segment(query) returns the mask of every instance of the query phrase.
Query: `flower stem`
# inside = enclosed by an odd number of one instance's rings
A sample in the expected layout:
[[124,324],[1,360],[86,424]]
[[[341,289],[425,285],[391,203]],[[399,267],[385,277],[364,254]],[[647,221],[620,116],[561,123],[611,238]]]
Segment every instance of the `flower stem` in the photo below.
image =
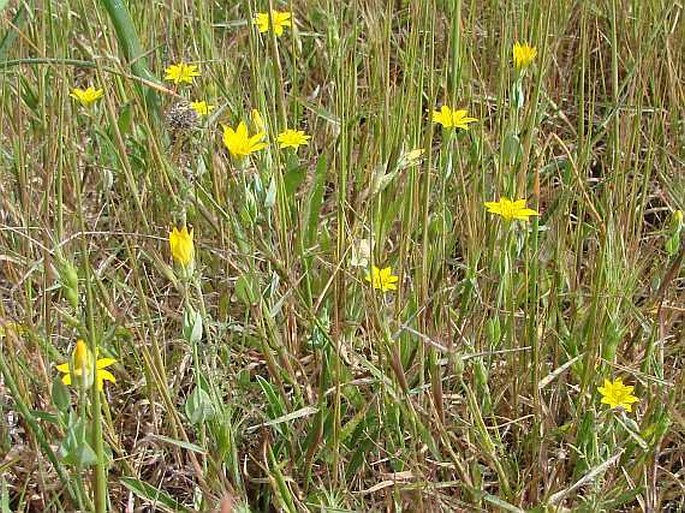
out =
[[93,274],[89,259],[89,242],[86,236],[86,226],[84,218],[84,213],[81,178],[79,172],[73,173],[75,185],[78,218],[81,234],[80,238],[85,282],[86,300],[86,330],[88,334],[89,349],[94,356],[92,364],[93,380],[91,387],[91,414],[93,425],[93,433],[92,438],[97,461],[95,465],[94,480],[95,495],[94,500],[94,512],[99,513],[107,512],[107,477],[103,438],[102,433],[101,402],[101,396],[98,384],[96,364],[98,348],[94,313],[95,303],[92,284]]

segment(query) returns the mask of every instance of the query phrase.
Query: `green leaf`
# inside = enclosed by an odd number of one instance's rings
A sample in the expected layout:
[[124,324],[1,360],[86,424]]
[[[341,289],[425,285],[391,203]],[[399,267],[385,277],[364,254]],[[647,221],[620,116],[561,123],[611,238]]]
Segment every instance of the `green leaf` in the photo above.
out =
[[520,78],[513,83],[512,94],[512,104],[517,110],[522,108],[525,102],[525,95],[523,89],[522,81]]
[[605,501],[602,505],[606,508],[606,511],[619,511],[621,507],[633,501],[634,499],[645,491],[644,487],[640,486],[636,486],[635,488],[632,488],[622,493],[616,498]]
[[[0,60],[4,60],[10,47],[14,44],[18,36],[18,34],[22,32],[24,23],[28,17],[28,10],[26,6],[22,4],[18,10],[4,36],[0,42]],[[7,7],[9,0],[0,0],[0,13]]]
[[117,122],[119,130],[122,135],[128,134],[131,128],[132,122],[132,109],[130,101],[124,105],[119,114]]
[[285,187],[287,196],[289,197],[293,196],[296,191],[303,181],[306,175],[306,170],[302,167],[296,164],[296,165],[289,167],[286,171],[284,177]]
[[55,425],[59,425],[59,418],[57,414],[49,412],[38,410],[31,410],[31,414],[36,418],[48,423]]
[[670,258],[678,253],[680,246],[680,233],[679,231],[672,234],[667,240],[665,246],[666,251]]
[[207,421],[214,417],[215,411],[208,393],[200,387],[196,387],[186,401],[185,406],[185,412],[188,419],[193,425],[197,425]]
[[171,513],[190,513],[189,509],[179,503],[166,492],[158,489],[149,484],[134,478],[128,477],[122,477],[120,480],[121,484],[140,498],[153,503],[157,509]]
[[201,314],[190,309],[186,309],[184,312],[183,325],[183,338],[191,344],[195,344],[201,341],[203,333],[203,326]]
[[64,414],[70,409],[71,400],[68,388],[62,383],[61,376],[56,375],[53,380],[51,397],[52,395],[53,404],[58,411]]
[[10,504],[10,499],[8,487],[4,477],[0,477],[0,513],[11,513],[12,511]]
[[270,180],[264,204],[265,208],[270,209],[275,205],[277,193],[277,188],[276,183],[275,176],[272,176]]
[[257,381],[267,399],[269,404],[268,413],[271,420],[284,416],[286,413],[285,405],[271,383],[260,376],[257,376]]
[[38,95],[34,89],[31,83],[25,77],[21,76],[20,80],[22,88],[21,94],[22,98],[29,109],[33,111],[37,114],[37,110],[40,103]]
[[486,493],[483,497],[484,500],[496,506],[501,510],[510,512],[515,513],[525,513],[525,510],[521,509],[516,506],[511,504],[500,498],[490,494]]
[[503,146],[503,150],[504,156],[507,162],[512,165],[518,161],[522,156],[523,151],[519,137],[514,133],[509,133],[505,138]]
[[86,440],[85,431],[85,425],[82,419],[79,418],[72,422],[60,447],[60,453],[65,463],[72,465],[80,469],[86,468],[95,465],[98,461],[97,456]]
[[157,440],[194,452],[200,454],[206,454],[207,451],[195,444],[188,442],[167,437],[162,435],[153,434],[149,437]]
[[248,306],[256,304],[258,297],[258,285],[253,275],[247,273],[240,276],[237,281],[235,287],[235,292],[239,300]]

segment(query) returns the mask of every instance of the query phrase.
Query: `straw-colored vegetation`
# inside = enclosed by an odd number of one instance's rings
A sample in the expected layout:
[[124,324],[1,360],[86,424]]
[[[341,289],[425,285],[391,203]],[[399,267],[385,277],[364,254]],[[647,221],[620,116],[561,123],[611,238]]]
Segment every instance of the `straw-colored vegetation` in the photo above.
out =
[[0,0],[0,465],[0,512],[341,511],[675,512],[685,510],[683,368],[685,156],[685,37],[683,3],[671,0],[378,1]]

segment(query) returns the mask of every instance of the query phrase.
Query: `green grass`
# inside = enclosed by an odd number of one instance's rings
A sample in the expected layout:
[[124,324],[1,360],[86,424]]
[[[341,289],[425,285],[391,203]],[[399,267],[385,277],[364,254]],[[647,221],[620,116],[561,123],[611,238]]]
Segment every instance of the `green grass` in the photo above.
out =
[[[684,254],[674,211],[685,209],[685,31],[683,5],[665,0],[391,1],[127,2],[93,0],[0,2],[0,455],[0,511],[528,511],[532,512],[679,511],[685,508],[683,461]],[[104,392],[62,386],[56,365],[67,362],[78,337],[117,362]],[[252,108],[262,112],[270,146],[241,162],[230,157],[222,142],[222,126],[250,120]],[[390,266],[400,279],[396,293],[375,291],[351,259],[361,238],[374,241],[369,265]],[[168,233],[185,222],[194,228],[196,264],[188,274],[170,256]],[[524,198],[541,216],[511,225],[486,211],[483,203],[503,197]],[[598,386],[620,376],[640,400],[629,414],[601,405]],[[279,37],[259,33],[249,20],[270,6],[293,13],[296,26]],[[524,104],[516,109],[512,47],[516,40],[537,46],[538,56],[521,81]],[[466,130],[445,130],[430,120],[442,104],[465,109],[479,121]],[[182,60],[200,65],[201,77],[183,88],[161,81],[166,67]],[[204,99],[217,106],[208,118],[179,129],[179,102]],[[297,152],[277,149],[276,135],[287,127],[305,130],[313,139]],[[73,87],[103,87],[105,94],[90,110],[68,96]],[[408,158],[413,149],[425,150],[418,160]]]

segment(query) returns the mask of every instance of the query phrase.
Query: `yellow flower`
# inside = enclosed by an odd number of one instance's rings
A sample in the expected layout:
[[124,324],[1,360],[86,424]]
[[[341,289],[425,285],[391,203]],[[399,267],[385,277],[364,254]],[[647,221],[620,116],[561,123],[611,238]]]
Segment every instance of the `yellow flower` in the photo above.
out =
[[530,216],[535,216],[539,215],[537,211],[526,207],[526,199],[521,199],[512,201],[505,197],[503,197],[497,202],[485,202],[485,207],[487,208],[488,212],[499,215],[506,220],[510,221],[515,219],[520,220],[527,221]]
[[79,88],[75,88],[71,90],[70,96],[81,103],[81,105],[87,108],[92,106],[95,102],[101,98],[104,94],[102,89],[96,89],[91,86],[84,90]]
[[117,362],[115,359],[109,358],[95,359],[84,340],[78,340],[72,354],[71,361],[57,366],[57,370],[65,374],[62,378],[62,382],[66,385],[81,385],[82,382],[86,389],[91,387],[95,379],[99,391],[103,390],[104,380],[116,382],[115,377],[108,371],[103,369]]
[[254,126],[258,131],[265,131],[266,125],[260,113],[256,108],[251,111],[251,119]]
[[235,131],[230,127],[224,125],[223,140],[224,144],[232,156],[238,158],[242,158],[248,156],[252,153],[264,148],[268,145],[263,141],[265,134],[262,130],[250,137],[245,123],[241,121]]
[[197,65],[189,64],[185,64],[183,61],[177,64],[171,65],[164,70],[166,74],[164,78],[165,80],[173,82],[177,85],[184,83],[191,84],[194,77],[201,76]]
[[372,271],[365,276],[366,281],[370,281],[375,289],[379,289],[383,292],[397,290],[396,282],[399,280],[398,276],[392,274],[392,268],[388,267],[381,269],[373,265]]
[[208,116],[215,106],[209,104],[205,101],[190,102],[190,107],[201,117]]
[[623,385],[622,378],[618,378],[612,382],[606,379],[604,381],[604,386],[597,389],[602,396],[601,403],[609,405],[610,408],[620,408],[624,409],[628,412],[632,411],[631,404],[640,401],[637,397],[632,394],[634,387]]
[[291,147],[297,150],[299,146],[308,144],[308,140],[312,137],[304,133],[306,132],[291,129],[287,129],[278,135],[277,140],[281,149]]
[[178,263],[184,267],[186,267],[193,261],[194,257],[193,229],[188,232],[187,226],[183,226],[180,232],[175,226],[169,236],[169,244],[173,259]]
[[[273,30],[276,36],[282,36],[285,27],[292,27],[292,13],[286,12],[271,11],[271,16],[273,19]],[[254,20],[254,23],[257,27],[260,33],[264,33],[268,32],[270,25],[269,13],[257,13]]]
[[467,110],[452,110],[449,106],[443,105],[440,111],[433,111],[433,121],[442,125],[446,128],[459,128],[467,131],[470,123],[478,121],[477,118],[468,117]]
[[516,70],[523,70],[529,67],[535,59],[537,54],[537,49],[531,46],[527,43],[522,43],[516,42],[513,47],[513,59]]

